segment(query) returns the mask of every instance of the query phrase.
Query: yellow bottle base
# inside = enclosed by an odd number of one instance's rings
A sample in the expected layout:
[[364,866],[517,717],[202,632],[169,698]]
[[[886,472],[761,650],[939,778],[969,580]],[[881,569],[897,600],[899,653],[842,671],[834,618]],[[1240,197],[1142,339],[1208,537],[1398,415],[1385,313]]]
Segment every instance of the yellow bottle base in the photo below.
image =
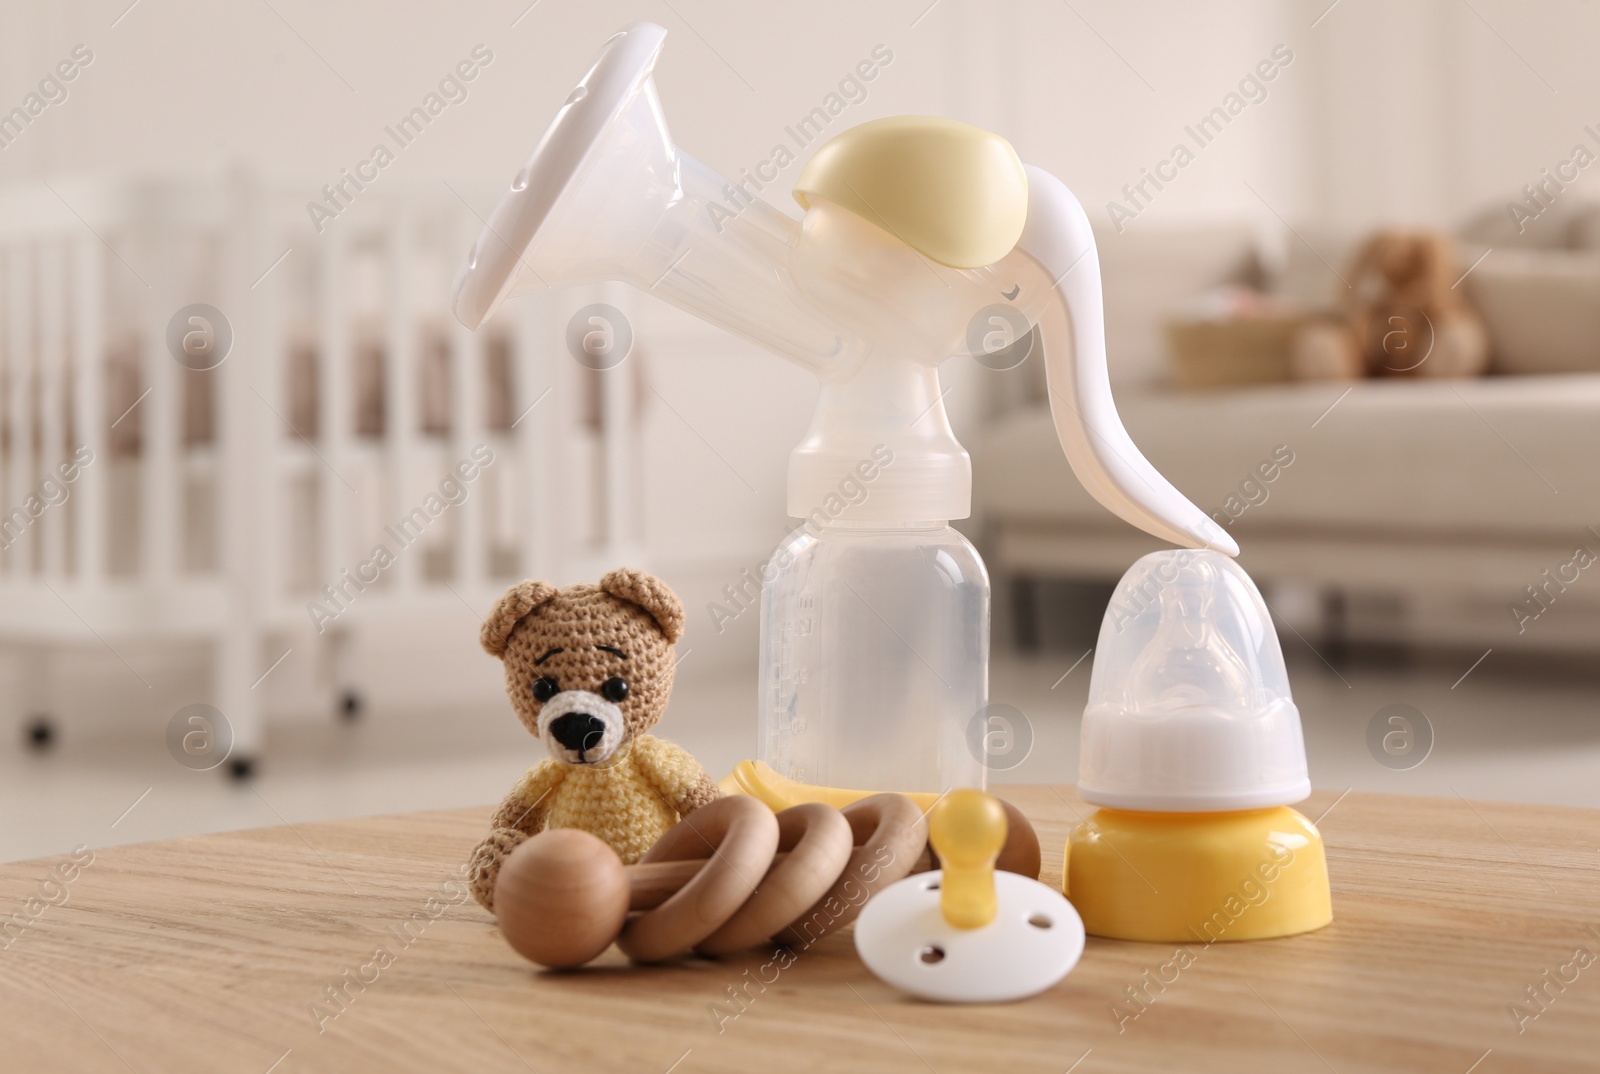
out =
[[[757,798],[777,812],[801,803],[818,802],[841,809],[878,791],[826,787],[800,783],[781,776],[762,761],[746,760],[737,763],[732,771],[717,784],[724,795],[742,794]],[[932,792],[901,792],[926,812],[940,796]]]
[[1324,843],[1313,822],[1289,807],[1210,813],[1152,813],[1102,808],[1078,825],[1069,836],[1063,870],[1063,890],[1081,916],[1088,933],[1102,937],[1151,942],[1208,942],[1283,937],[1318,929],[1333,920]]

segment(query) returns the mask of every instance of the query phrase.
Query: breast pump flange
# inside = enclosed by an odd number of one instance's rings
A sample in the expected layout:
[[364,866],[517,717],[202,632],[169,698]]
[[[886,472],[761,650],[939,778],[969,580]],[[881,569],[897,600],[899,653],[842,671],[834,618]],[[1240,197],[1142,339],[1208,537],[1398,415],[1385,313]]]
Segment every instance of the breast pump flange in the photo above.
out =
[[[975,549],[947,523],[970,514],[970,458],[951,432],[938,381],[938,363],[966,350],[967,325],[976,311],[1003,300],[1039,331],[1056,428],[1074,472],[1096,498],[1135,526],[1181,546],[1238,551],[1230,537],[1150,466],[1122,428],[1107,381],[1098,258],[1087,216],[1059,179],[1021,163],[1003,138],[949,121],[910,116],[864,124],[818,150],[797,191],[806,215],[796,222],[673,145],[651,74],[667,32],[642,22],[612,37],[564,104],[489,219],[458,281],[453,309],[467,328],[477,328],[507,297],[602,281],[625,281],[805,367],[822,381],[816,416],[789,465],[788,512],[806,524],[780,546],[763,578],[759,757],[794,782],[868,790],[937,791],[981,782],[982,768],[966,747],[967,724],[987,703],[989,581]],[[846,480],[868,493],[835,516],[828,508]]]

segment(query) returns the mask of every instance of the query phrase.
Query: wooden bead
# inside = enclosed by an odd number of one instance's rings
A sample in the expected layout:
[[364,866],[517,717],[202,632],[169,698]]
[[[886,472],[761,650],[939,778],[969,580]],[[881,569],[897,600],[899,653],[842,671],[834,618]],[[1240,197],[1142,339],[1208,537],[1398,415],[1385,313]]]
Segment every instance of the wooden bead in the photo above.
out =
[[559,969],[579,966],[598,956],[615,940],[627,918],[630,888],[625,867],[614,851],[601,839],[578,829],[552,829],[537,834],[518,846],[502,865],[495,887],[495,904],[500,931],[514,950],[540,965]]

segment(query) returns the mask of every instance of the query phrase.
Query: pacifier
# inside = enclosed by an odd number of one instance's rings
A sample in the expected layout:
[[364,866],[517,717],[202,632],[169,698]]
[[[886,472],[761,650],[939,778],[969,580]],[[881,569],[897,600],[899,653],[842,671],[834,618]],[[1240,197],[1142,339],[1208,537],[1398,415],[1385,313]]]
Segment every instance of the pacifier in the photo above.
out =
[[956,790],[939,800],[929,813],[929,841],[943,868],[900,880],[877,894],[863,909],[855,927],[855,946],[864,964],[881,980],[918,998],[947,1003],[1007,1002],[1034,995],[1054,985],[1075,966],[1085,946],[1085,928],[1076,910],[1058,891],[1034,879],[994,869],[996,858],[1007,837],[1006,813],[998,800],[980,790]]

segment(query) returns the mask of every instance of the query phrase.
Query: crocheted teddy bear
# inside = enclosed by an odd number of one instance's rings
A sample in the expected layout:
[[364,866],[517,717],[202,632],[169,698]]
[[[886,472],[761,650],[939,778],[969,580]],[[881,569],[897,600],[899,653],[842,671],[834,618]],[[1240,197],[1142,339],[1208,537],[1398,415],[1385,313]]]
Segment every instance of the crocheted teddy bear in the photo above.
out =
[[502,596],[481,629],[482,648],[503,661],[508,696],[523,725],[544,744],[550,755],[530,769],[494,814],[491,832],[474,853],[471,887],[477,901],[493,913],[493,891],[501,863],[522,841],[546,828],[580,828],[606,841],[626,863],[633,863],[683,816],[719,797],[719,790],[690,754],[674,743],[645,734],[662,718],[674,682],[676,644],[686,620],[680,600],[664,582],[642,571],[623,567],[604,575],[598,586],[578,584],[559,589],[540,581],[523,581]]
[[1298,332],[1293,345],[1291,368],[1298,379],[1357,379],[1365,376],[1458,377],[1482,375],[1489,368],[1490,346],[1484,325],[1455,284],[1460,283],[1460,264],[1450,237],[1434,232],[1383,231],[1369,239],[1339,282],[1341,309],[1337,319],[1313,322]]

